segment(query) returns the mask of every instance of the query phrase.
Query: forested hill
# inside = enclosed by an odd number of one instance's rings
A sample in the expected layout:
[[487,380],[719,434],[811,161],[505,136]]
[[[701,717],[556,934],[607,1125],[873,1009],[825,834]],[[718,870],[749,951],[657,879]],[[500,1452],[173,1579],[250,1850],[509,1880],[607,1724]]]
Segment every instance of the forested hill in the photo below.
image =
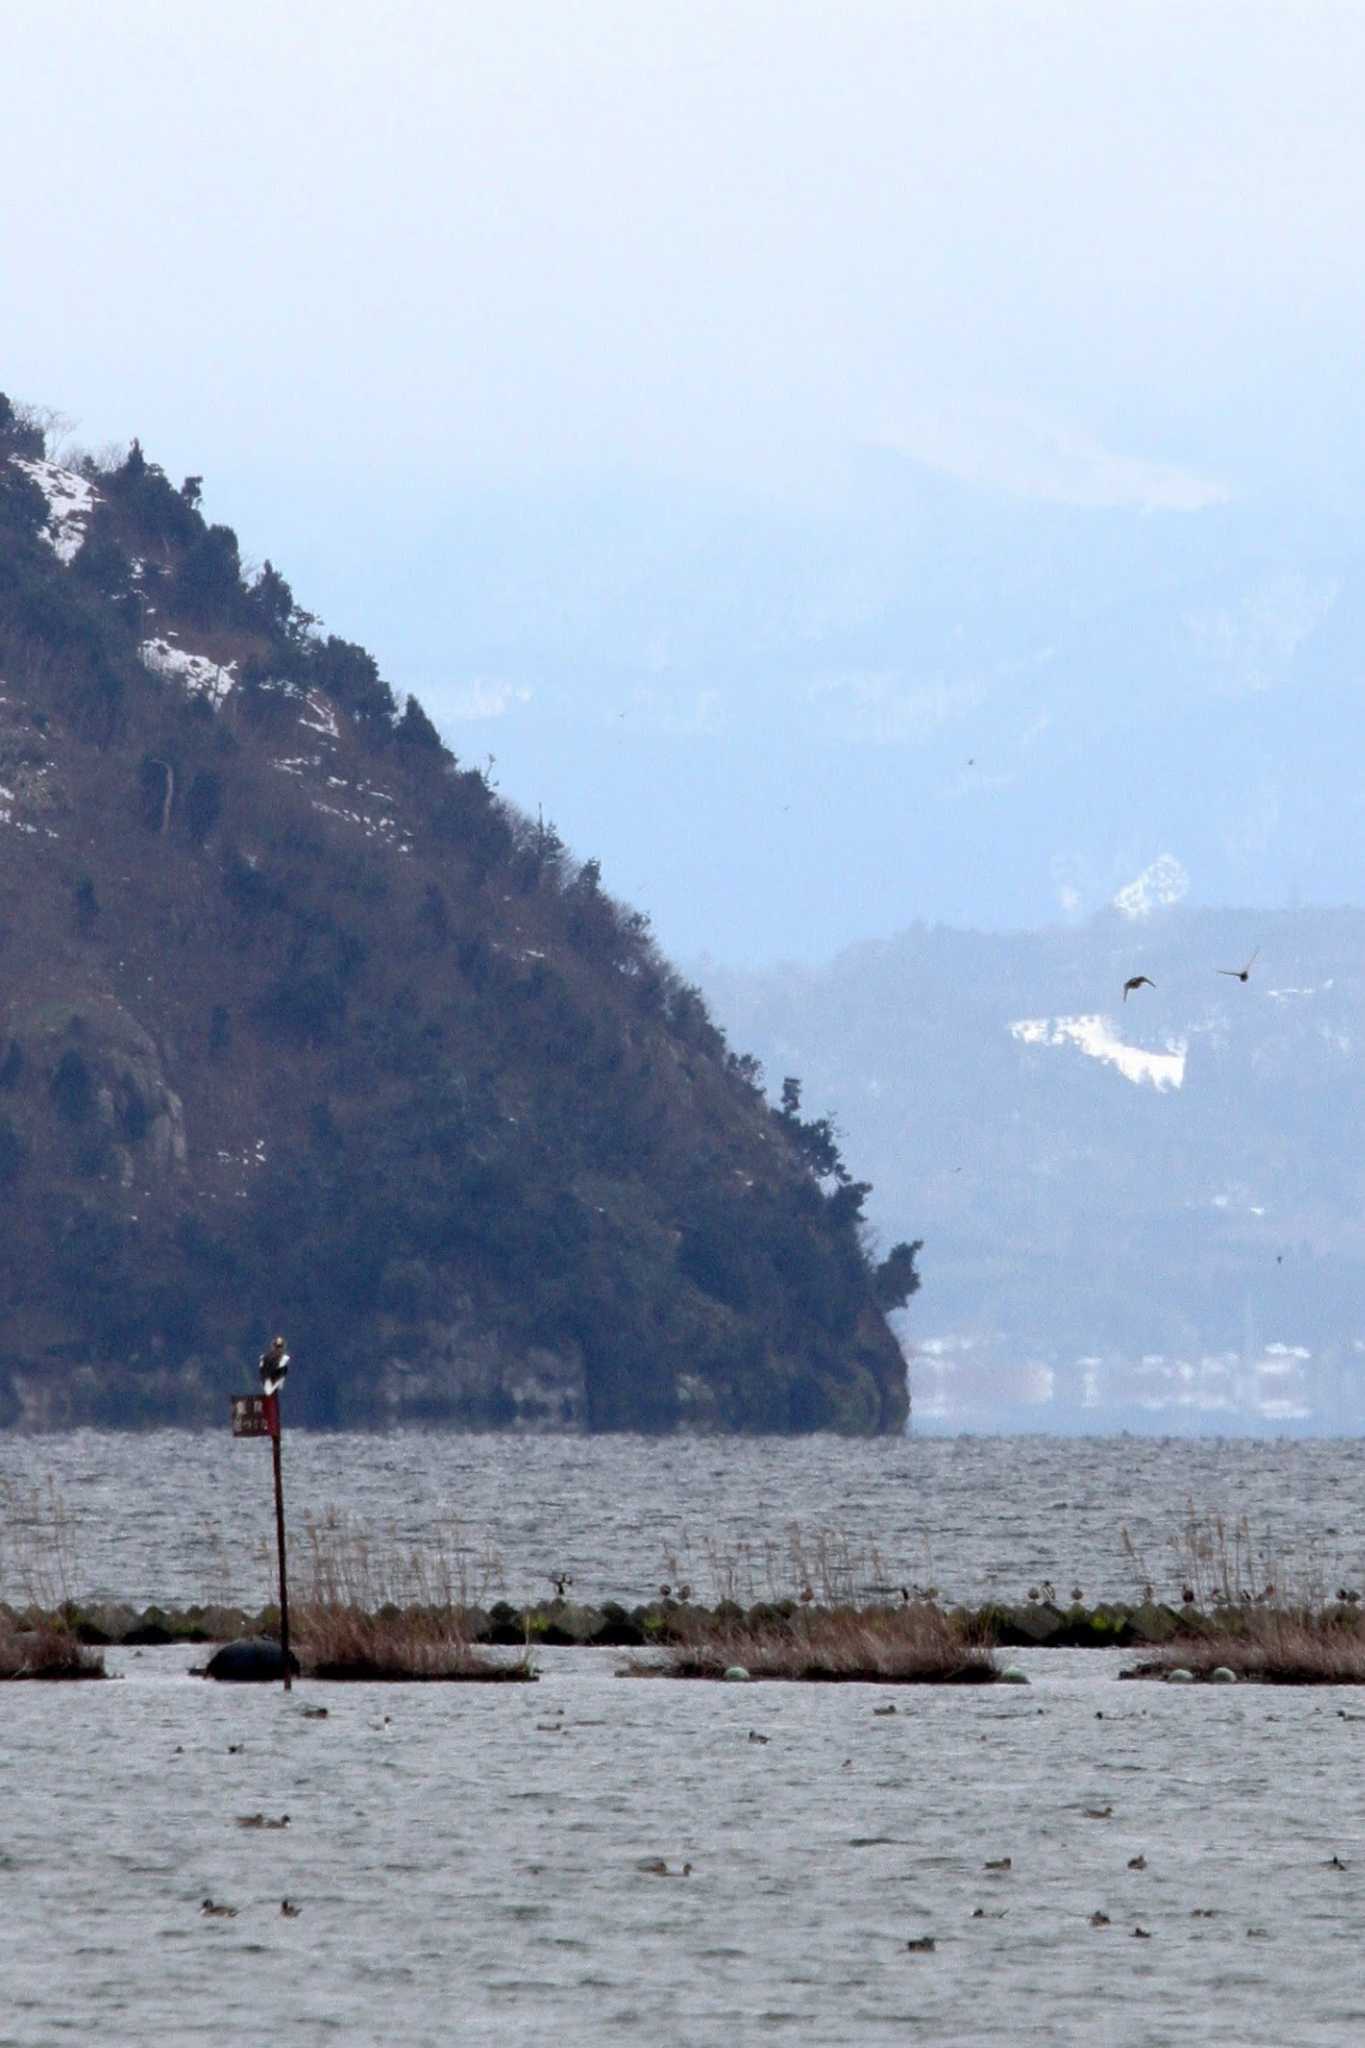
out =
[[416,700],[398,701],[363,648],[322,632],[272,565],[245,575],[234,532],[202,515],[199,478],[174,486],[137,446],[110,459],[52,458],[34,415],[0,398],[0,1170],[7,1226],[0,1238],[0,1426],[221,1421],[269,1332],[290,1337],[290,1418],[322,1426],[401,1422],[581,1429],[898,1430],[908,1413],[904,1359],[885,1319],[916,1287],[911,1247],[875,1257],[861,1211],[868,1191],[844,1166],[825,1121],[765,1103],[755,1062],[730,1051],[697,992],[660,957],[644,918],[607,894],[595,861],[573,858],[547,822],[525,818],[447,749]]

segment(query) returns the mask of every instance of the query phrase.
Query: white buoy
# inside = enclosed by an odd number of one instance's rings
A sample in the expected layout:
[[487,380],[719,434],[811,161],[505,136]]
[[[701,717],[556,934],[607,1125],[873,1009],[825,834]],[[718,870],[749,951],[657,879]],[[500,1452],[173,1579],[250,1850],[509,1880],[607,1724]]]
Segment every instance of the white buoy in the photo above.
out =
[[1194,1679],[1194,1673],[1185,1667],[1174,1667],[1167,1674],[1167,1683],[1192,1683]]
[[1221,1666],[1214,1669],[1210,1675],[1211,1682],[1224,1683],[1237,1683],[1237,1675],[1230,1667]]
[[1016,1684],[1026,1684],[1030,1682],[1026,1673],[1016,1665],[1010,1665],[1003,1668],[999,1675],[1000,1682]]
[[751,1675],[747,1668],[737,1664],[726,1668],[723,1674],[724,1680],[732,1682],[745,1682],[750,1681]]

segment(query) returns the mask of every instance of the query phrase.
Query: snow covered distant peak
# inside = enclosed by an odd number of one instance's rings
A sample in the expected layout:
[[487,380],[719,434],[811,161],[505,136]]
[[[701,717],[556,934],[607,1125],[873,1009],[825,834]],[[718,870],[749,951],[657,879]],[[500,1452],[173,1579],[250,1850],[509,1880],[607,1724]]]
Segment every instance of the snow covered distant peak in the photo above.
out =
[[1075,1045],[1081,1052],[1112,1065],[1135,1085],[1148,1080],[1158,1092],[1183,1086],[1188,1045],[1184,1039],[1173,1041],[1164,1052],[1151,1052],[1127,1044],[1118,1038],[1110,1021],[1098,1014],[1072,1017],[1022,1019],[1009,1024],[1010,1034],[1020,1043],[1054,1046]]
[[42,536],[64,564],[69,564],[80,550],[85,538],[85,523],[99,496],[93,485],[78,473],[45,459],[15,456],[12,460],[43,492],[49,508],[49,517]]
[[1158,908],[1171,905],[1181,900],[1189,892],[1189,874],[1174,856],[1164,852],[1131,882],[1117,892],[1113,899],[1113,905],[1124,917],[1135,921],[1147,918]]
[[142,643],[140,650],[142,662],[151,672],[178,679],[190,693],[206,695],[215,707],[223,701],[235,683],[235,662],[222,667],[207,658],[173,647],[166,639],[153,638]]

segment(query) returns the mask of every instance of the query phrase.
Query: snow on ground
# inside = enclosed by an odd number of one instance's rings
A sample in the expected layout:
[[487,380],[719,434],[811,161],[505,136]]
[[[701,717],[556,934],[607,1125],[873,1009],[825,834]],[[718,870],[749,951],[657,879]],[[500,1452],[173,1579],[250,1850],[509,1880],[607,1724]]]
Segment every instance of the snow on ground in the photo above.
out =
[[206,695],[215,706],[220,705],[235,683],[235,661],[222,668],[208,659],[171,646],[166,639],[154,638],[142,643],[140,651],[143,664],[152,672],[179,680],[190,693]]
[[392,816],[376,816],[325,802],[315,797],[312,806],[316,811],[360,826],[369,837],[379,837],[396,846],[401,853],[412,852],[412,840],[406,829]]
[[1126,886],[1118,891],[1112,899],[1113,906],[1129,921],[1145,921],[1158,909],[1179,902],[1189,892],[1189,876],[1180,862],[1169,853],[1163,853]]
[[334,712],[324,699],[316,694],[310,694],[307,699],[307,709],[312,716],[304,716],[299,719],[300,724],[333,740],[339,738],[339,731]]
[[1098,1014],[1073,1017],[1024,1019],[1013,1022],[1008,1027],[1012,1036],[1021,1044],[1058,1046],[1072,1044],[1085,1054],[1115,1066],[1121,1074],[1135,1084],[1149,1080],[1158,1092],[1183,1086],[1187,1048],[1185,1040],[1174,1041],[1165,1052],[1149,1052],[1119,1040],[1110,1021]]
[[34,835],[38,832],[36,826],[15,817],[14,808],[17,800],[14,791],[0,785],[0,825],[12,825],[18,830]]
[[69,564],[80,550],[85,538],[84,525],[99,495],[92,485],[77,473],[45,459],[16,457],[11,460],[43,490],[50,513],[42,536],[64,564]]
[[312,807],[320,813],[359,827],[368,837],[384,841],[404,853],[411,853],[413,844],[409,830],[394,815],[385,815],[374,807],[391,807],[394,800],[389,793],[361,779],[334,772],[325,763],[341,737],[335,709],[319,693],[308,693],[299,725],[320,737],[321,751],[295,756],[275,757],[270,764],[279,772],[300,777],[321,770],[319,779],[338,800],[328,801],[320,795],[312,798]]

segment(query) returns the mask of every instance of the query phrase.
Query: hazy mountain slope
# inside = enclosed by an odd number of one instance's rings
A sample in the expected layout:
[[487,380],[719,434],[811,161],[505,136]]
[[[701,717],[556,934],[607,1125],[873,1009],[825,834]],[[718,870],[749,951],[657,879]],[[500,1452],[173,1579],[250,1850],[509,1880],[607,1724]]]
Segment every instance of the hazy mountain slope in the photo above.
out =
[[[876,1185],[869,1214],[891,1236],[913,1215],[927,1284],[911,1354],[917,1412],[960,1419],[1235,1426],[1282,1419],[1308,1426],[1355,1425],[1365,1413],[1358,1375],[1365,1352],[1365,1170],[1358,1139],[1365,1107],[1365,913],[1352,910],[1263,913],[1160,910],[1142,919],[1111,911],[1079,928],[994,936],[917,927],[883,943],[853,947],[825,969],[703,975],[717,1015],[763,1058],[768,1074],[801,1073],[810,1105],[829,1111]],[[1139,972],[1157,983],[1122,1000],[1122,981]],[[1215,970],[1241,966],[1260,947],[1246,985]]]
[[[1365,570],[1357,524],[1283,494],[1180,511],[1055,504],[949,480],[886,450],[864,450],[842,470],[776,500],[628,476],[447,507],[431,491],[395,505],[365,595],[427,698],[509,785],[543,801],[574,839],[589,838],[631,890],[644,890],[674,951],[730,962],[828,958],[839,947],[922,918],[993,930],[1092,914],[1162,852],[1181,863],[1192,902],[1350,901],[1358,862],[1359,797],[1354,781]],[[410,606],[410,553],[444,595],[444,611]]]
[[544,1427],[899,1428],[906,1414],[905,1369],[882,1309],[914,1288],[912,1261],[875,1272],[859,1238],[859,1195],[798,1115],[776,1116],[638,915],[605,894],[596,863],[573,860],[548,824],[518,814],[448,753],[415,699],[400,707],[363,648],[321,634],[273,566],[245,575],[234,533],[200,514],[198,478],[175,489],[137,447],[104,469],[53,465],[25,418],[0,400],[0,1165],[9,1227],[0,1241],[0,1423],[218,1418],[266,1334],[284,1328],[293,1346],[292,1412],[317,1423],[413,1418]]

